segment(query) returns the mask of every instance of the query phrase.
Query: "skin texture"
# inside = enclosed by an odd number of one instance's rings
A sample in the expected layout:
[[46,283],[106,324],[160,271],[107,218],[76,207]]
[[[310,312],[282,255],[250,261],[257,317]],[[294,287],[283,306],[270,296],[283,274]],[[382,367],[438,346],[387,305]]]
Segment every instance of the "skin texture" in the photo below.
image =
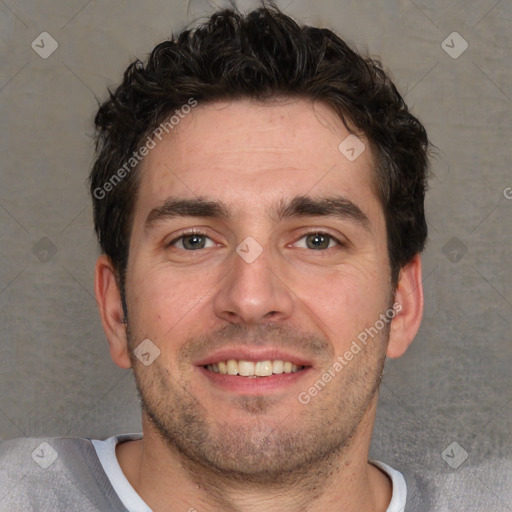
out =
[[[365,151],[352,163],[337,148],[350,132],[325,104],[290,99],[262,104],[244,100],[199,105],[144,160],[141,171],[141,185],[135,208],[126,281],[127,320],[124,324],[119,291],[109,259],[101,255],[96,266],[96,292],[112,358],[122,368],[133,368],[143,404],[143,440],[118,445],[117,456],[129,482],[153,510],[242,511],[385,511],[392,495],[389,479],[367,461],[380,380],[386,356],[398,357],[407,349],[420,324],[423,305],[420,257],[403,268],[396,292],[391,285],[384,214],[376,193],[373,158],[367,140]],[[308,362],[308,371],[291,383],[268,392],[230,390],[214,385],[196,363],[214,350],[235,346],[248,350],[262,348],[282,349]],[[300,195],[317,199],[344,196],[366,215],[367,223],[332,216],[302,215],[279,219],[278,208]],[[361,332],[373,325],[396,302],[401,311],[365,345],[307,405],[298,400],[351,346]],[[170,198],[222,201],[229,215],[225,218],[181,216],[164,218],[145,226],[148,215]],[[161,354],[147,367],[133,355],[133,349],[149,338]],[[249,236],[263,249],[260,255],[249,264],[235,249]],[[205,234],[204,249],[188,250],[192,238],[178,238],[191,227]],[[310,248],[316,232],[331,235],[321,249]]]

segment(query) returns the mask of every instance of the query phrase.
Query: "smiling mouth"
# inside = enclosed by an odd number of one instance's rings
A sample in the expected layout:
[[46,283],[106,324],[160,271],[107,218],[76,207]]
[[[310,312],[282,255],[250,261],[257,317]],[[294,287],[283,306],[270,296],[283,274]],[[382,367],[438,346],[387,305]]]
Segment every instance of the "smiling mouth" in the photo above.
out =
[[299,366],[288,361],[278,360],[251,361],[230,359],[226,361],[220,361],[215,363],[202,366],[210,372],[237,376],[250,377],[268,377],[272,375],[276,375],[286,373],[296,373],[305,369],[307,366]]

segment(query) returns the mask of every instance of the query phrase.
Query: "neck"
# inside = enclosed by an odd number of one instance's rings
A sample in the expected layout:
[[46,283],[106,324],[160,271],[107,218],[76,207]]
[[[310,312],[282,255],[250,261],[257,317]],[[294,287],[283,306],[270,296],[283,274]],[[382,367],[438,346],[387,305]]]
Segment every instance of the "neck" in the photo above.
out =
[[254,483],[249,479],[232,479],[211,468],[187,460],[160,437],[148,419],[143,417],[143,440],[119,444],[116,453],[122,469],[130,483],[150,508],[156,512],[169,512],[178,510],[204,512],[261,512],[271,510],[278,512],[316,512],[328,510],[342,510],[346,512],[385,512],[391,498],[391,484],[389,478],[380,470],[367,462],[368,452],[375,412],[375,407],[370,407],[358,430],[344,450],[324,458],[313,469],[310,465],[306,474],[293,475],[273,484]]

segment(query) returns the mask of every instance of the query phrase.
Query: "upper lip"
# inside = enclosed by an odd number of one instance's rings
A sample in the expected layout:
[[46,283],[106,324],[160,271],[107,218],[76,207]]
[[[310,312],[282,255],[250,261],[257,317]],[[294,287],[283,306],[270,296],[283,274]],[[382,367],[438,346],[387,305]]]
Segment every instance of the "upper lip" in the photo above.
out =
[[204,366],[232,359],[237,360],[251,361],[253,362],[270,360],[271,361],[277,360],[288,361],[299,366],[311,366],[312,364],[309,360],[299,355],[288,352],[278,348],[266,347],[268,348],[258,347],[251,347],[246,346],[242,347],[228,347],[214,351],[206,356],[195,361],[195,366]]

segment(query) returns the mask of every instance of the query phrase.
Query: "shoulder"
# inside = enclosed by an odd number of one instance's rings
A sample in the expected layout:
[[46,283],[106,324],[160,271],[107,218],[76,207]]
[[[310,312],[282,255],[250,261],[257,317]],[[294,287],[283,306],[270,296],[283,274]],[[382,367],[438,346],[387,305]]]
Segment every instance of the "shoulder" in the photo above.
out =
[[442,510],[502,510],[512,508],[512,488],[509,484],[512,480],[512,463],[511,459],[495,458],[490,458],[487,460],[471,463],[456,469],[444,468],[435,470],[417,467],[404,473],[408,489],[408,497],[406,511],[423,510],[427,512]]
[[[67,465],[72,464],[76,456],[90,457],[94,451],[91,440],[82,438],[20,438],[0,442],[0,475],[11,478],[15,475],[33,476],[44,480],[50,475],[61,472]],[[1,479],[2,486],[6,480]]]
[[[105,496],[109,497],[110,486],[102,471],[91,440],[80,438],[25,438],[0,442],[0,512],[18,510],[42,512],[60,510],[92,511],[105,510],[124,510],[124,508],[114,508],[107,503]],[[97,508],[103,506],[108,508]]]

